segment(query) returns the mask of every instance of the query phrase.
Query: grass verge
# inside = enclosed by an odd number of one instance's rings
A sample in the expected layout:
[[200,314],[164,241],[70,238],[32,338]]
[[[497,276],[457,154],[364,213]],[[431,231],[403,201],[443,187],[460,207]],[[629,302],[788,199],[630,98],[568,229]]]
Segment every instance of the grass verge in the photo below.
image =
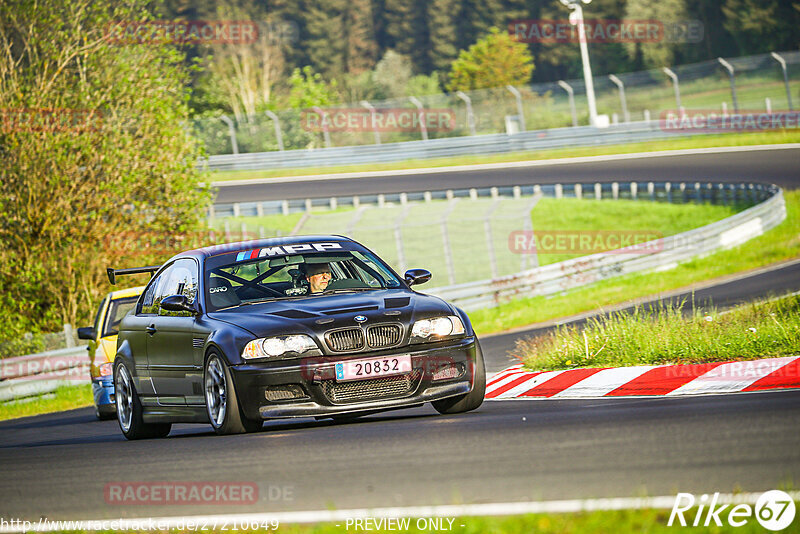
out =
[[53,393],[33,398],[0,403],[0,420],[4,420],[62,411],[89,406],[94,403],[90,384],[75,386],[61,386]]
[[660,293],[687,287],[700,282],[769,265],[781,261],[800,257],[800,191],[785,192],[787,217],[784,222],[762,235],[739,246],[685,262],[670,270],[658,272],[638,273],[602,281],[592,285],[556,295],[518,299],[493,308],[473,311],[469,315],[476,331],[482,335],[599,309],[642,297],[655,296]]
[[490,155],[462,156],[422,160],[411,160],[396,162],[338,166],[285,169],[273,169],[238,171],[219,171],[207,173],[208,182],[222,182],[226,181],[355,172],[376,172],[392,170],[446,167],[452,166],[553,159],[573,157],[596,156],[642,152],[732,146],[791,143],[800,142],[800,132],[789,130],[767,132],[713,135],[702,135],[670,140],[661,140],[627,144],[557,149]]
[[615,312],[608,315],[590,318],[584,327],[561,327],[545,335],[519,341],[514,354],[533,370],[552,370],[582,367],[621,367],[625,366],[700,363],[755,359],[796,354],[800,348],[800,296],[790,296],[779,299],[749,303],[722,313],[712,310],[703,311],[697,308],[685,314],[682,304],[647,307],[636,307],[632,313]]

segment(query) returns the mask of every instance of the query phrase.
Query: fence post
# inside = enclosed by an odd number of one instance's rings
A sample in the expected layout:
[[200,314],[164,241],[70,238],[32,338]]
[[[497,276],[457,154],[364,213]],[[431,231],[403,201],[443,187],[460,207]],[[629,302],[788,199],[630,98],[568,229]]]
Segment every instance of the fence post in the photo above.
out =
[[668,67],[663,67],[662,70],[664,73],[672,79],[676,103],[676,110],[680,110],[682,106],[681,105],[680,91],[679,84],[679,80],[677,74]]
[[624,85],[622,81],[616,76],[612,74],[613,75],[609,75],[609,79],[618,87],[621,104],[623,115],[623,119],[625,123],[630,122],[630,116],[627,107]]
[[735,83],[735,70],[733,66],[723,58],[718,57],[718,62],[728,71],[730,78],[731,91],[734,110],[737,114],[739,110],[737,97]]
[[410,208],[406,203],[400,213],[396,218],[394,222],[393,229],[398,259],[399,270],[402,274],[407,268],[407,262],[404,253],[404,249],[402,237],[402,224],[408,213]]
[[414,96],[410,96],[409,99],[412,103],[418,109],[419,113],[419,122],[421,135],[423,140],[428,140],[428,135],[427,128],[425,120],[425,115],[424,108],[420,100]]
[[792,106],[791,93],[786,62],[784,58],[775,52],[771,52],[771,56],[780,64],[783,74],[788,106],[789,111],[793,111]]
[[323,132],[323,136],[325,145],[328,149],[332,146],[331,141],[328,122],[328,115],[320,106],[315,106],[311,109],[320,116]]
[[462,91],[458,91],[454,94],[466,103],[466,107],[467,121],[471,136],[476,136],[476,127],[474,115],[471,102],[471,98]]
[[511,85],[506,85],[507,89],[513,94],[516,100],[517,110],[520,122],[520,131],[525,133],[526,128],[523,105],[520,92],[516,88]]
[[230,118],[225,115],[221,115],[220,119],[227,124],[229,130],[229,134],[232,146],[233,154],[239,154],[239,150],[236,135],[234,122]]
[[447,226],[447,221],[450,214],[454,209],[459,199],[454,199],[450,200],[450,204],[442,216],[440,221],[440,225],[442,236],[442,241],[444,257],[450,285],[454,285],[456,279],[452,254],[452,250],[449,239],[449,234]]
[[377,127],[376,114],[375,107],[371,105],[367,100],[360,101],[360,105],[365,108],[370,112],[371,121],[371,125],[373,129],[373,133],[376,145],[381,145],[380,133]]
[[562,80],[558,80],[558,85],[567,92],[568,96],[572,119],[572,124],[574,128],[578,126],[576,109],[575,105],[574,96],[574,91],[572,87],[568,84]]
[[532,224],[532,211],[542,197],[542,193],[535,193],[531,201],[526,207],[524,213],[524,217],[523,227],[527,235],[531,236],[531,240],[534,244],[534,251],[525,251],[522,255],[521,268],[524,272],[528,268],[534,268],[539,266],[538,257],[538,251],[535,247],[535,242]]
[[274,128],[279,150],[282,151],[284,150],[284,146],[283,141],[279,118],[275,113],[270,110],[266,110],[265,113],[274,123]]
[[74,338],[71,324],[65,323],[67,324],[63,324],[63,331],[65,336],[66,348],[75,348],[75,342]]
[[494,244],[491,225],[491,218],[494,212],[499,206],[500,202],[500,198],[495,198],[495,200],[487,211],[484,216],[484,229],[488,253],[491,277],[493,280],[499,276],[498,271],[497,261],[494,248]]

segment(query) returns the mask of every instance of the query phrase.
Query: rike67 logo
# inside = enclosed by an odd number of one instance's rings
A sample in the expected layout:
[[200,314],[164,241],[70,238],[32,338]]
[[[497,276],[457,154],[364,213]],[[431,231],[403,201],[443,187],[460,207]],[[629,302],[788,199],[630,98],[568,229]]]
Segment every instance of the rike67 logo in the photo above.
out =
[[[738,505],[731,502],[723,503],[722,500],[734,500],[729,498],[720,500],[720,493],[714,493],[710,500],[708,495],[703,495],[697,500],[693,494],[687,493],[678,493],[667,524],[669,526],[677,525],[698,527],[699,526],[707,527],[714,525],[721,527],[725,524],[735,527],[745,526],[754,517],[763,528],[773,531],[781,531],[790,526],[795,518],[796,510],[794,499],[788,493],[778,490],[772,490],[764,493],[757,498],[755,506],[739,501]],[[698,507],[695,513],[691,511],[694,507]]]

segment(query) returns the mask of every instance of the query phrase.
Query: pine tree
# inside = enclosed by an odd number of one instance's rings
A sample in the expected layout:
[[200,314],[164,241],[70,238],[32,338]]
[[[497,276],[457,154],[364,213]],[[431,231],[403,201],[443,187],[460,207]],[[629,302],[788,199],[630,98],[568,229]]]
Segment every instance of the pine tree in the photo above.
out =
[[348,74],[359,74],[374,67],[377,60],[377,44],[372,9],[370,0],[351,0],[348,4],[344,22],[347,45],[345,51],[346,56],[344,60],[345,69]]

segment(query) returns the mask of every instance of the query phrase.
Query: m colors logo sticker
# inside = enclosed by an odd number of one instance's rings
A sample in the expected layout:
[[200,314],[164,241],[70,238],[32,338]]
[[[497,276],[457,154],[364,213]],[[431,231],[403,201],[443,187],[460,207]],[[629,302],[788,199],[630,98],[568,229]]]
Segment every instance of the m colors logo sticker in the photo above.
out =
[[237,254],[236,261],[242,261],[259,258],[280,256],[308,252],[323,252],[331,250],[343,249],[341,244],[333,242],[322,242],[320,243],[312,243],[276,246],[240,252]]

